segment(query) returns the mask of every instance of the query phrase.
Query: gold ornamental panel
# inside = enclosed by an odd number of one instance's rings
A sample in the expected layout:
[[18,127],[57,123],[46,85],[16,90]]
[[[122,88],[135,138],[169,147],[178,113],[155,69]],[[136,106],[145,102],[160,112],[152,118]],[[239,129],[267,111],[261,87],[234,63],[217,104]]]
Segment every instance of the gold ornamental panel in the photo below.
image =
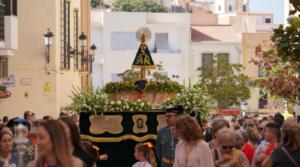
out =
[[98,115],[96,116],[91,116],[90,119],[91,124],[90,128],[90,132],[91,134],[95,134],[97,135],[102,134],[106,132],[113,134],[119,134],[123,132],[123,128],[121,122],[122,124],[123,117],[119,115]]

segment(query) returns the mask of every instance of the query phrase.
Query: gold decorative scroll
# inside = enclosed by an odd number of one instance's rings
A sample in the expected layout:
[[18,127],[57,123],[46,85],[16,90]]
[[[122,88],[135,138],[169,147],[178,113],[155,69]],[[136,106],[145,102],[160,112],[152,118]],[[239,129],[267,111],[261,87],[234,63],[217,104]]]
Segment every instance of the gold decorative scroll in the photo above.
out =
[[134,125],[133,127],[133,131],[135,134],[142,133],[146,133],[148,130],[148,128],[146,124],[147,120],[147,116],[145,115],[134,115],[133,118]]
[[158,126],[157,127],[157,131],[159,131],[159,130],[167,125],[165,115],[157,115]]
[[119,134],[123,132],[123,128],[121,122],[122,124],[123,117],[119,115],[106,115],[100,116],[102,115],[99,115],[95,116],[91,116],[90,119],[91,124],[90,129],[90,133],[93,134],[102,134],[106,132],[113,134]]
[[96,137],[85,135],[81,135],[81,138],[84,139],[88,140],[92,142],[98,142],[102,143],[107,142],[120,142],[126,140],[133,140],[139,142],[143,142],[147,140],[156,140],[157,136],[158,135],[147,135],[142,137],[134,136],[136,135],[131,135],[127,134],[129,135],[124,135],[120,137]]

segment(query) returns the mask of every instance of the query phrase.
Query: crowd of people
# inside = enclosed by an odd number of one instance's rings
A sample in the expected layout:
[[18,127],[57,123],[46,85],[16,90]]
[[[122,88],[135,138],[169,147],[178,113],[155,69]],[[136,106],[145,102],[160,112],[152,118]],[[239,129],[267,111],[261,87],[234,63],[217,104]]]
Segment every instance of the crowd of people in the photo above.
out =
[[239,118],[233,117],[230,121],[226,120],[221,116],[214,117],[209,120],[202,119],[196,116],[189,116],[183,115],[183,109],[179,107],[167,109],[166,116],[168,126],[162,129],[158,133],[158,137],[156,143],[156,153],[159,165],[162,167],[285,167],[299,167],[300,163],[300,127],[296,119],[292,118],[285,120],[283,116],[279,112],[273,116],[264,117],[260,118],[259,115],[250,115]]
[[[14,118],[7,121],[3,121],[0,127],[0,167],[16,167],[20,166],[35,167],[95,167],[98,160],[105,160],[109,157],[105,154],[103,155],[99,155],[99,148],[88,141],[81,139],[76,119],[63,113],[58,119],[54,119],[49,116],[45,116],[42,120],[34,120],[34,114],[27,110],[24,114],[24,118]],[[23,125],[23,133],[28,142],[22,143],[23,148],[19,147],[18,143],[13,141],[19,139],[15,129],[19,125]]]
[[[257,115],[253,115],[241,117],[234,117],[229,121],[220,116],[210,118],[209,121],[198,116],[192,116],[184,114],[183,108],[179,106],[174,107],[167,108],[165,116],[167,125],[158,131],[157,140],[152,143],[148,142],[136,144],[134,155],[137,161],[132,167],[284,167],[299,167],[300,163],[300,127],[296,120],[292,118],[286,120],[279,112],[273,116],[263,117],[262,118]],[[110,159],[107,155],[99,155],[99,148],[89,141],[80,139],[79,127],[77,118],[62,113],[58,119],[54,119],[50,116],[46,116],[41,120],[35,119],[35,115],[29,111],[25,111],[24,118],[13,118],[3,117],[0,127],[0,167],[16,167],[20,166],[37,167],[95,167],[97,161]],[[21,143],[24,147],[20,147],[16,140],[19,134],[15,131],[17,125],[22,125],[23,128],[22,132],[27,140]]]

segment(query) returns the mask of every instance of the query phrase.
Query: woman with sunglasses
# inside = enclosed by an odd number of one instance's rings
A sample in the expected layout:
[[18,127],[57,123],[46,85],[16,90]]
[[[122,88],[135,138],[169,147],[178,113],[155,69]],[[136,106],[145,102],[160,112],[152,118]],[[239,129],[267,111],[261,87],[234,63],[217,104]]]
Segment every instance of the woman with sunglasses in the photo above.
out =
[[222,128],[224,129],[219,130],[216,135],[216,139],[220,144],[220,148],[218,149],[213,149],[212,151],[213,157],[215,164],[216,167],[248,167],[249,165],[248,161],[244,153],[239,150],[235,148],[236,140],[236,133],[234,130],[226,128]]

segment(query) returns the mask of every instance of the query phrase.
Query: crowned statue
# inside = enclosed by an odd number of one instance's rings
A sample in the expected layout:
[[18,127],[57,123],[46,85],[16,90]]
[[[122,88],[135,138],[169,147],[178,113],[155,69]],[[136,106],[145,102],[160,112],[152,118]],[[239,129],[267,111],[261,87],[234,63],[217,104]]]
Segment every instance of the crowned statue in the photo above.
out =
[[136,37],[139,42],[140,40],[140,45],[133,63],[132,66],[132,68],[140,68],[141,70],[141,80],[146,80],[146,70],[149,69],[155,69],[156,67],[152,58],[146,42],[150,40],[151,36],[151,32],[148,28],[144,27],[141,27],[136,33]]

